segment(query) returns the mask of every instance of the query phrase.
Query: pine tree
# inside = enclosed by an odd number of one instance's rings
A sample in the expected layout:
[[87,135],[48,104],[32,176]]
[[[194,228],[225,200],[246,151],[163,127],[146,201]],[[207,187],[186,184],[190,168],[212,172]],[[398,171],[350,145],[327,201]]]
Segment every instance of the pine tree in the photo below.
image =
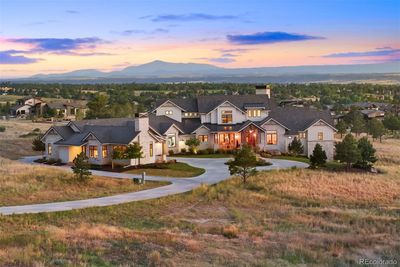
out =
[[372,136],[374,140],[375,139],[379,138],[381,143],[382,141],[382,136],[383,136],[385,132],[385,128],[382,122],[374,118],[374,119],[371,120],[368,125],[369,131],[369,132]]
[[376,150],[370,142],[367,137],[362,137],[358,142],[357,146],[359,150],[361,155],[361,159],[357,162],[357,165],[365,169],[371,167],[377,160],[376,156],[375,158],[375,154]]
[[344,133],[345,134],[347,131],[347,124],[342,120],[338,122],[336,126],[336,128],[338,131],[338,132],[341,136],[342,139]]
[[228,162],[230,172],[231,176],[236,174],[240,175],[244,184],[247,183],[247,180],[249,176],[253,175],[257,172],[255,168],[257,164],[257,159],[255,154],[253,151],[252,147],[248,145],[243,145],[241,149],[237,152],[233,160],[232,160]]
[[336,151],[335,159],[346,163],[347,167],[347,170],[349,170],[352,164],[360,160],[361,159],[361,155],[357,145],[357,141],[356,140],[351,134],[347,134],[343,140],[343,141],[338,143],[335,145]]
[[43,135],[38,135],[34,140],[33,138],[32,145],[32,150],[35,151],[39,151],[43,153],[45,150],[45,145],[41,140],[41,139]]
[[302,154],[304,150],[301,142],[296,136],[293,141],[289,144],[288,149],[289,153],[290,153],[295,156]]
[[84,152],[81,152],[81,153],[77,155],[75,159],[73,161],[74,165],[72,168],[78,180],[82,182],[86,182],[90,177],[91,174],[90,169],[90,164],[87,157]]
[[314,148],[312,155],[310,157],[311,168],[316,168],[324,166],[326,163],[327,157],[325,151],[323,150],[321,145],[317,143]]

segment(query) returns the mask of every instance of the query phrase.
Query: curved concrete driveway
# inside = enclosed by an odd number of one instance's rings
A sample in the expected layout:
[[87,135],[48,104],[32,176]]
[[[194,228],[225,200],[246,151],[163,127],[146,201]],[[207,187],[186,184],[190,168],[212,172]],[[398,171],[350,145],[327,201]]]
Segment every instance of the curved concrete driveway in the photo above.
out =
[[[204,174],[191,178],[173,178],[150,176],[145,177],[147,180],[158,181],[168,181],[172,184],[156,188],[130,193],[126,193],[105,197],[93,198],[89,199],[39,204],[35,204],[16,206],[10,206],[0,207],[0,214],[4,215],[47,212],[64,211],[83,208],[107,206],[136,201],[158,198],[166,196],[190,191],[202,184],[215,184],[224,180],[229,179],[230,175],[227,165],[223,164],[229,159],[211,159],[177,158],[178,161],[187,163],[193,166],[203,168],[206,170]],[[304,168],[309,165],[301,162],[276,159],[268,159],[273,165],[269,166],[259,167],[256,169],[261,170],[284,169],[295,167],[300,168]],[[131,179],[139,176],[134,174],[118,173],[93,170],[92,173],[94,175],[125,179]],[[27,163],[36,164],[32,161],[38,157],[26,157],[20,161]],[[60,167],[48,166],[51,168],[62,168],[68,171],[73,171],[68,167]]]

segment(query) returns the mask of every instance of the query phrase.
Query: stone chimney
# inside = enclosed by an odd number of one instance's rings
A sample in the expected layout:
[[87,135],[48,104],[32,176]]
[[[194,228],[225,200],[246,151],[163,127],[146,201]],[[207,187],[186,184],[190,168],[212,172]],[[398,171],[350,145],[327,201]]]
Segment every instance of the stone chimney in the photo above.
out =
[[256,95],[267,95],[269,99],[270,97],[271,99],[271,90],[270,85],[257,85],[256,88]]
[[147,113],[139,113],[135,119],[134,118],[135,126],[135,131],[141,131],[143,132],[148,130],[149,128],[149,118]]

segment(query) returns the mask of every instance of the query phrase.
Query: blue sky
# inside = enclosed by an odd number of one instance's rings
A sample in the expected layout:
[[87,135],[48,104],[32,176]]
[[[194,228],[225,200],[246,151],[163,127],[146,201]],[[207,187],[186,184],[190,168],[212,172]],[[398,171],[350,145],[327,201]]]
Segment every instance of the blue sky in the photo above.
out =
[[[400,1],[384,0],[303,0],[227,1],[223,0],[187,1],[180,0],[140,1],[116,0],[112,1],[78,0],[37,0],[33,1],[21,0],[0,0],[0,74],[4,76],[30,75],[39,72],[56,72],[60,70],[71,70],[79,68],[93,68],[107,70],[143,63],[154,60],[163,60],[177,62],[187,62],[210,63],[227,67],[241,67],[322,64],[343,64],[397,61],[400,57]],[[226,53],[221,50],[230,50],[234,52]]]

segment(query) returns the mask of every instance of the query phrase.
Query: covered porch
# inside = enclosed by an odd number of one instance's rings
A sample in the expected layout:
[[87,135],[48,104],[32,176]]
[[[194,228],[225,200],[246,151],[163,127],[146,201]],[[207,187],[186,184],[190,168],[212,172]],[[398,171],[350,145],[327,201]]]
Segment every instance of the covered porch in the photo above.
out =
[[262,145],[262,139],[264,135],[264,131],[258,127],[252,124],[238,131],[234,131],[218,132],[214,133],[214,149],[218,149],[229,150],[239,149],[243,144],[247,144],[255,148],[256,147]]

